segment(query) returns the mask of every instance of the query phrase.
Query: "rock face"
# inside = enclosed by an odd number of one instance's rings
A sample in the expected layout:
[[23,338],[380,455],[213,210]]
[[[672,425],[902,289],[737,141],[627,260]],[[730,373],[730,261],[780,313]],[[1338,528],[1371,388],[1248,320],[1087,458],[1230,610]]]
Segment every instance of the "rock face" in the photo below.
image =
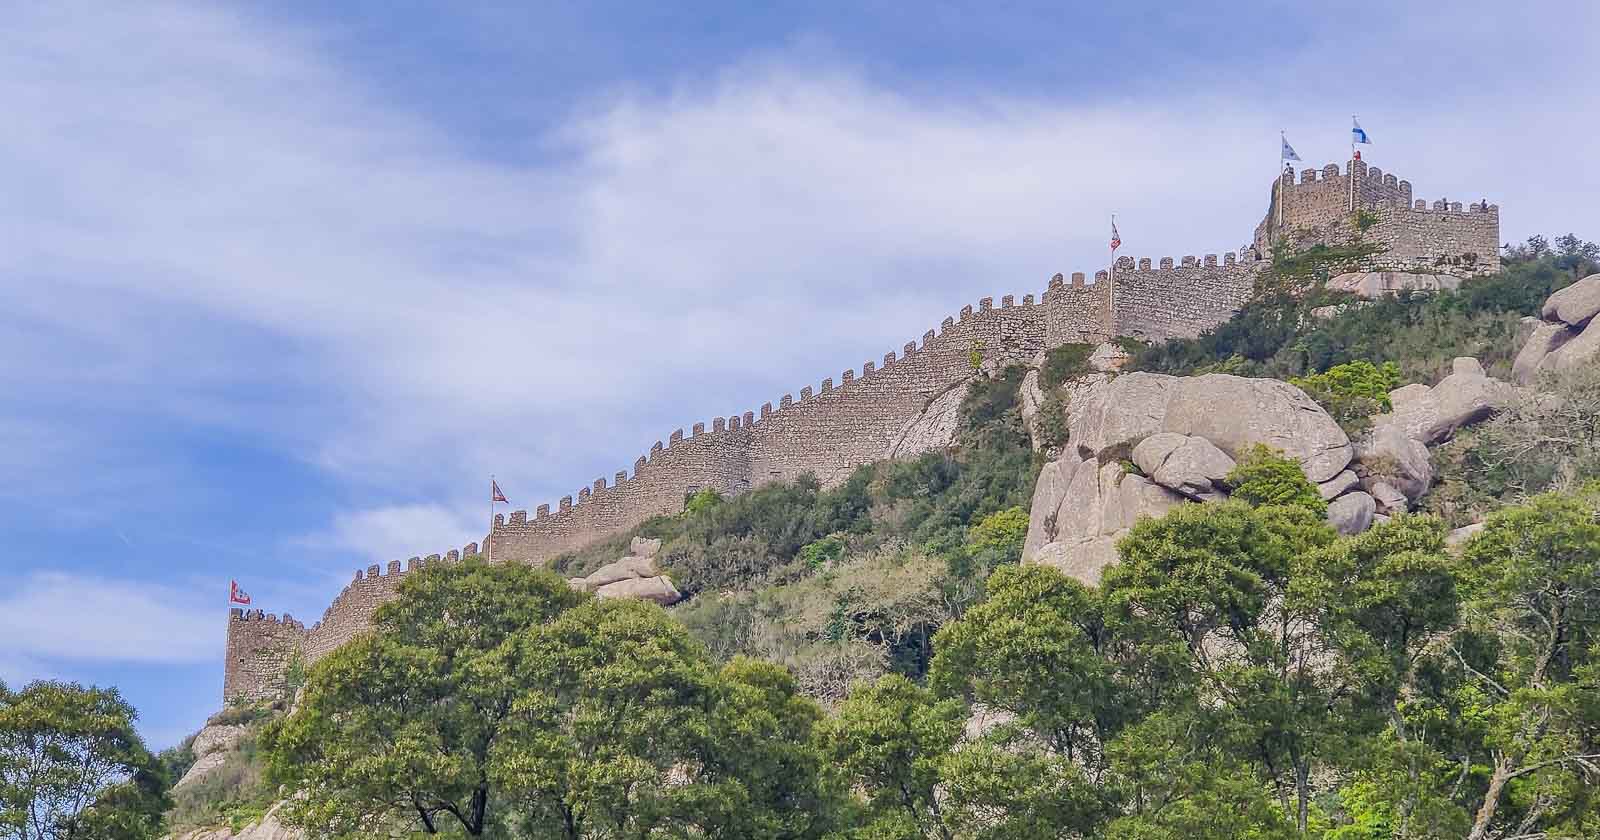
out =
[[1432,388],[1421,384],[1408,385],[1390,392],[1392,411],[1375,419],[1375,425],[1398,425],[1405,435],[1429,445],[1445,442],[1460,428],[1478,422],[1507,407],[1516,396],[1516,389],[1512,386],[1489,377],[1479,362],[1471,357],[1459,357],[1452,361],[1452,372]]
[[[1188,378],[1136,373],[1085,381],[1069,392],[1069,450],[1043,468],[1035,489],[1023,561],[1050,565],[1089,585],[1097,584],[1105,567],[1116,561],[1115,543],[1142,517],[1158,517],[1178,505],[1226,498],[1226,477],[1235,466],[1236,457],[1258,443],[1282,450],[1299,460],[1308,474],[1338,495],[1355,491],[1360,481],[1347,467],[1354,451],[1347,437],[1325,411],[1297,388],[1281,382],[1214,374]],[[1342,503],[1347,528],[1370,521],[1374,504],[1366,493],[1358,493],[1367,500]]]
[[655,561],[655,555],[661,544],[661,540],[635,537],[630,544],[630,555],[603,566],[583,578],[570,578],[567,583],[575,589],[592,592],[599,598],[636,598],[650,600],[665,606],[681,600],[683,596],[662,572]]
[[946,449],[953,445],[959,422],[959,408],[967,389],[965,380],[934,399],[921,414],[914,418],[903,428],[885,453],[886,458],[910,458],[929,451]]
[[247,726],[241,725],[206,725],[193,739],[191,749],[196,758],[194,763],[180,780],[173,787],[181,787],[192,782],[225,762],[227,752],[249,731]]
[[1600,351],[1600,327],[1595,317],[1600,311],[1600,274],[1594,274],[1550,295],[1541,309],[1542,323],[1537,326],[1512,365],[1514,382],[1521,385],[1532,385],[1540,374],[1547,371],[1561,372],[1572,370],[1591,363]]
[[1141,517],[1162,515],[1185,498],[1141,476],[1130,474],[1117,462],[1103,464],[1069,454],[1045,466],[1036,489],[1024,548],[1024,559],[1050,565],[1086,583],[1098,583],[1100,571],[1115,559],[1114,543]]
[[1423,291],[1454,290],[1460,286],[1460,278],[1447,275],[1381,271],[1377,272],[1355,272],[1338,275],[1328,282],[1328,288],[1352,292],[1364,298],[1374,299],[1406,290]]
[[1327,515],[1329,523],[1342,535],[1352,535],[1363,532],[1369,527],[1376,512],[1375,498],[1367,493],[1358,491],[1338,497],[1329,504]]
[[1263,443],[1298,459],[1310,480],[1320,483],[1336,476],[1350,461],[1354,452],[1346,435],[1325,411],[1301,390],[1285,382],[1217,374],[1194,377],[1179,377],[1139,372],[1092,384],[1073,395],[1068,411],[1071,443],[1084,455],[1095,454],[1101,459],[1129,457],[1134,446],[1160,431],[1202,437],[1235,460],[1254,444]]

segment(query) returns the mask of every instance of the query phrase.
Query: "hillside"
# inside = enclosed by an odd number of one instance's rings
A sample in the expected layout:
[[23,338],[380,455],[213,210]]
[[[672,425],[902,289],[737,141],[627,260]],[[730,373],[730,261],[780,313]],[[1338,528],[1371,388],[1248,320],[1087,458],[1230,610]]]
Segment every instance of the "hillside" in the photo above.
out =
[[[571,779],[548,783],[566,813],[591,813],[592,828],[565,836],[611,836],[680,819],[713,837],[1507,837],[1515,826],[1542,826],[1543,836],[1593,836],[1600,702],[1592,682],[1600,655],[1600,383],[1585,329],[1600,307],[1597,248],[1573,237],[1508,249],[1499,268],[1454,287],[1367,298],[1333,287],[1350,255],[1333,249],[1279,261],[1236,315],[1194,339],[1062,342],[1024,362],[974,358],[972,377],[930,416],[929,450],[910,458],[884,459],[827,484],[805,474],[728,496],[707,487],[688,495],[681,511],[553,558],[561,589],[583,600],[552,608],[555,616],[595,609],[559,637],[585,651],[586,671],[623,682],[535,696],[602,715],[649,697],[650,710],[614,736],[549,721],[552,746],[566,737],[625,756],[642,800],[618,812]],[[382,672],[343,651],[310,669],[299,710],[282,717],[297,677],[275,706],[240,707],[192,748],[211,764],[179,785],[173,827],[257,821],[276,800],[274,784],[353,784],[334,767],[334,743],[386,764],[403,759],[402,743],[350,742],[325,726],[349,680],[362,679],[362,703],[413,703],[384,693]],[[386,638],[419,639],[362,656],[426,656],[430,603],[477,592],[498,572],[464,559],[399,579]],[[283,805],[255,833],[184,835],[187,839],[298,837],[278,820],[315,824],[341,808],[405,825],[408,811],[313,795],[315,808]],[[726,749],[753,750],[817,785],[803,794],[753,787],[757,770],[719,776]],[[761,722],[723,731],[717,698],[760,684],[774,707]],[[497,823],[504,837],[554,836],[539,830],[544,799],[513,798],[524,822]],[[503,665],[487,639],[483,664],[447,666],[453,687],[430,703],[474,690],[469,675]],[[763,753],[776,726],[806,731],[804,755]],[[449,797],[420,767],[393,777],[411,797]],[[495,789],[522,790],[531,767],[509,773],[493,756],[481,767]],[[791,817],[758,830],[744,820],[772,808]],[[721,818],[700,796],[747,802]]]

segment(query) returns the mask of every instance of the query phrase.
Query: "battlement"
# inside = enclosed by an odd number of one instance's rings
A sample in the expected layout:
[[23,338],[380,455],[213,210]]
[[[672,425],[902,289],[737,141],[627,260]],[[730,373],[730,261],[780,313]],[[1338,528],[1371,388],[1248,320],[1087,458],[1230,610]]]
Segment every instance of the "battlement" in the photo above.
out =
[[1255,250],[1266,255],[1281,241],[1300,247],[1316,243],[1347,244],[1357,235],[1352,218],[1359,212],[1367,214],[1370,227],[1360,235],[1362,239],[1383,249],[1360,267],[1364,270],[1438,272],[1466,275],[1499,270],[1499,206],[1484,199],[1466,203],[1442,197],[1431,202],[1414,196],[1412,183],[1355,159],[1341,172],[1338,163],[1301,170],[1297,183],[1292,169],[1287,169],[1273,185],[1268,213],[1256,229],[1253,241]]
[[[707,488],[728,495],[809,473],[827,487],[843,482],[856,467],[885,457],[917,454],[903,447],[908,432],[934,400],[972,379],[975,361],[980,368],[1032,360],[1046,349],[1068,342],[1102,342],[1124,335],[1153,342],[1195,336],[1227,320],[1248,300],[1277,242],[1350,242],[1354,209],[1366,212],[1364,238],[1385,248],[1372,262],[1375,269],[1470,273],[1498,268],[1498,206],[1483,200],[1466,203],[1442,197],[1430,203],[1414,196],[1411,183],[1358,160],[1344,173],[1337,164],[1284,174],[1272,184],[1268,213],[1245,248],[1176,256],[1119,257],[1112,266],[1051,276],[1042,293],[979,298],[896,350],[782,394],[773,402],[677,427],[634,460],[631,468],[596,478],[557,502],[496,515],[481,548],[490,561],[540,563],[638,525],[654,515],[680,513],[688,496]],[[435,563],[450,563],[480,552],[478,543],[460,549],[359,569],[313,627],[259,610],[232,610],[229,622],[225,700],[279,697],[290,661],[313,663],[369,626],[376,608],[394,597],[407,574]]]

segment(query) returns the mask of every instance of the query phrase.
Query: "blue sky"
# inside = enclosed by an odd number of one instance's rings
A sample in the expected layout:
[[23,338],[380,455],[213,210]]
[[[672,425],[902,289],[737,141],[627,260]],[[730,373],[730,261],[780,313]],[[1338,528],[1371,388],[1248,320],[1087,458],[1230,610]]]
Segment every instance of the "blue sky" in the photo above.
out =
[[66,678],[123,687],[157,746],[175,742],[218,708],[228,579],[237,577],[264,609],[314,620],[358,566],[453,548],[484,534],[489,472],[521,508],[552,501],[623,467],[676,428],[753,408],[899,346],[980,297],[1041,292],[1050,274],[1102,266],[1108,212],[1117,211],[1127,255],[1219,253],[1245,242],[1263,210],[1282,128],[1310,165],[1344,159],[1349,115],[1358,112],[1375,142],[1367,159],[1414,182],[1419,197],[1498,201],[1506,240],[1571,230],[1593,239],[1598,172],[1582,155],[1600,134],[1592,61],[1576,37],[1600,22],[1590,3],[1374,3],[1369,8],[1299,3],[485,3],[59,4],[10,9],[0,75],[0,393],[0,679]]

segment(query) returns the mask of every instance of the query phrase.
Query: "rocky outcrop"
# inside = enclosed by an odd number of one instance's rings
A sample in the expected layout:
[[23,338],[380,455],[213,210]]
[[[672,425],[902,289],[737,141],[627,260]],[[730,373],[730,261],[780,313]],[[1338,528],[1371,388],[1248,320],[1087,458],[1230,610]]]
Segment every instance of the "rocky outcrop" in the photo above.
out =
[[1143,516],[1159,517],[1172,507],[1185,502],[1184,497],[1144,477],[1127,472],[1121,462],[1103,463],[1069,454],[1045,466],[1036,487],[1024,551],[1026,560],[1056,567],[1068,575],[1091,584],[1098,582],[1100,570],[1115,560],[1115,541]]
[[1430,446],[1450,439],[1461,427],[1479,422],[1510,405],[1516,396],[1516,389],[1511,385],[1489,377],[1479,362],[1471,357],[1460,357],[1453,360],[1451,373],[1431,388],[1421,384],[1408,385],[1390,392],[1392,411],[1375,419],[1375,425],[1393,424],[1401,427],[1405,435]]
[[1376,503],[1373,496],[1365,492],[1359,491],[1343,495],[1330,502],[1327,513],[1328,522],[1342,535],[1353,535],[1365,531],[1371,524],[1376,511]]
[[885,453],[886,458],[912,458],[925,452],[946,449],[953,445],[960,420],[959,408],[967,389],[967,380],[963,381],[932,400],[920,415],[915,417],[903,427]]
[[682,595],[657,565],[655,557],[661,545],[661,540],[636,537],[630,542],[630,555],[601,567],[583,578],[570,578],[567,583],[575,589],[590,592],[601,598],[635,598],[653,601],[664,606],[672,604],[682,599]]
[[1351,292],[1363,298],[1372,299],[1397,294],[1402,291],[1428,291],[1451,290],[1459,287],[1461,279],[1450,275],[1383,271],[1355,272],[1338,275],[1327,283],[1329,289]]
[[[1427,447],[1423,442],[1408,435],[1401,424],[1393,422],[1376,423],[1373,428],[1356,446],[1356,473],[1363,488],[1377,498],[1381,506],[1393,494],[1378,492],[1375,488],[1381,483],[1399,493],[1407,502],[1413,502],[1420,498],[1432,484],[1434,472]],[[1383,513],[1393,513],[1388,509],[1382,509]]]
[[180,788],[194,781],[225,762],[227,754],[244,736],[250,727],[242,724],[208,724],[197,733],[191,743],[191,750],[195,757],[195,761],[181,779],[173,787]]
[[1542,322],[1536,326],[1513,363],[1513,379],[1519,385],[1532,385],[1543,372],[1564,372],[1591,363],[1600,352],[1600,322],[1595,317],[1600,311],[1600,274],[1592,274],[1552,294],[1541,308]]
[[1105,567],[1116,561],[1115,543],[1142,517],[1159,517],[1177,505],[1223,499],[1230,490],[1225,481],[1240,455],[1259,443],[1287,452],[1336,502],[1349,493],[1359,497],[1339,504],[1335,525],[1344,529],[1365,528],[1377,507],[1371,496],[1359,490],[1359,477],[1348,468],[1354,450],[1345,434],[1324,410],[1297,388],[1282,382],[1216,374],[1187,378],[1135,372],[1111,378],[1094,377],[1069,389],[1069,451],[1044,466],[1036,486],[1024,550],[1024,561],[1049,565],[1089,585],[1097,584]]
[[1068,410],[1071,443],[1081,455],[1093,454],[1101,459],[1130,457],[1134,446],[1161,431],[1204,438],[1235,460],[1256,443],[1265,444],[1298,460],[1311,480],[1319,483],[1337,476],[1349,463],[1354,452],[1346,435],[1325,411],[1301,390],[1285,382],[1214,373],[1190,378],[1139,372],[1093,383],[1073,394]]

